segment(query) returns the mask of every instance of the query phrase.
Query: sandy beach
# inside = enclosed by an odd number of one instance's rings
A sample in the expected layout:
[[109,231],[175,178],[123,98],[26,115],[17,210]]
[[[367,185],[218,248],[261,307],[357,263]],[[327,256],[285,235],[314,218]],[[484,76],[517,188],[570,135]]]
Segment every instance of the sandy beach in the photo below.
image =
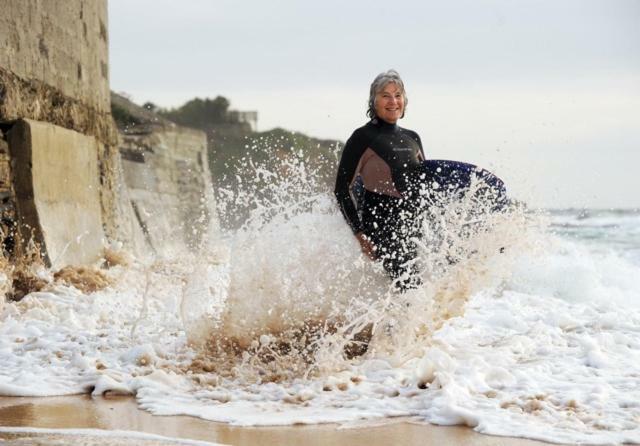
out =
[[[445,427],[422,424],[405,419],[370,421],[351,426],[323,425],[260,428],[238,427],[182,416],[160,417],[139,409],[133,399],[128,397],[106,398],[92,398],[88,396],[33,398],[0,397],[0,438],[6,440],[5,445],[43,444],[70,445],[142,444],[146,445],[181,444],[179,440],[195,440],[230,445],[347,445],[420,445],[519,446],[548,444],[529,440],[490,436],[479,434],[466,427]],[[97,429],[110,431],[112,435],[105,436],[103,432],[87,431],[81,436],[68,430]],[[135,437],[136,432],[170,438]],[[32,432],[15,428],[39,428]]]

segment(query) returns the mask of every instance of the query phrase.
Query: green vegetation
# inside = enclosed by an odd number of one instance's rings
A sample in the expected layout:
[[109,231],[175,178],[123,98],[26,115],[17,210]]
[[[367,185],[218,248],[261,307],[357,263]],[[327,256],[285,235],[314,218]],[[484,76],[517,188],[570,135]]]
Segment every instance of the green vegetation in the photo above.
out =
[[[218,96],[214,99],[204,98],[206,99],[195,98],[187,102],[178,108],[166,110],[156,108],[158,114],[163,117],[180,125],[206,130],[216,124],[221,124],[229,122],[229,110],[230,102],[222,96]],[[151,102],[144,105],[149,105],[155,107]]]
[[112,101],[111,106],[111,112],[114,119],[116,123],[119,127],[123,127],[140,124],[143,122],[139,117],[132,113],[129,109],[114,101]]
[[263,132],[254,132],[249,123],[238,121],[238,114],[230,111],[230,100],[218,95],[215,99],[205,98],[194,98],[179,107],[171,109],[159,109],[152,102],[145,103],[144,108],[180,125],[199,129],[205,131],[208,139],[210,168],[215,185],[229,187],[234,185],[242,171],[242,164],[250,159],[253,163],[271,169],[276,169],[288,158],[296,157],[303,160],[316,174],[326,178],[327,185],[333,181],[335,167],[336,151],[338,141],[320,139],[278,128]]

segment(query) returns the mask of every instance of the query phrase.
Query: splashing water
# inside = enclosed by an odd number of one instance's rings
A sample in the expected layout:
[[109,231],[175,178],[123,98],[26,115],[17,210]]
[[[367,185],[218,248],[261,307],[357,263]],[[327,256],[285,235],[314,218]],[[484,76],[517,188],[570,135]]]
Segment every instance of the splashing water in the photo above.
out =
[[[591,443],[640,442],[640,392],[636,383],[640,372],[640,305],[639,264],[616,252],[622,234],[609,246],[604,235],[596,247],[550,232],[573,217],[567,214],[543,217],[516,207],[500,213],[482,212],[482,196],[475,188],[462,199],[428,210],[417,222],[423,237],[417,241],[421,286],[399,293],[381,264],[366,259],[334,202],[330,181],[337,160],[331,154],[322,161],[305,159],[296,149],[284,156],[258,144],[262,162],[247,156],[233,181],[237,186],[216,191],[223,228],[199,254],[111,268],[108,273],[116,285],[89,295],[59,284],[5,305],[0,316],[0,394],[8,395],[61,395],[86,392],[134,394],[141,407],[159,415],[187,415],[243,425],[346,422],[369,418],[407,416],[437,424],[466,424],[481,432],[554,441]],[[631,217],[625,214],[624,233],[638,235]],[[626,239],[625,252],[637,252],[636,238]],[[616,227],[608,225],[597,230],[610,235]]]
[[[245,158],[239,170],[238,189],[221,191],[221,209],[232,209],[246,217],[237,229],[229,231],[218,243],[226,246],[226,253],[216,261],[220,272],[211,286],[212,295],[204,297],[196,292],[184,293],[183,315],[193,342],[204,346],[203,356],[217,358],[216,371],[252,382],[280,381],[313,376],[317,377],[350,368],[354,362],[380,357],[399,365],[419,355],[429,343],[431,334],[448,318],[461,315],[466,301],[472,293],[501,280],[510,256],[502,252],[505,245],[515,250],[526,239],[522,233],[532,224],[522,210],[514,209],[496,214],[491,211],[493,201],[479,191],[484,185],[476,180],[462,198],[427,211],[413,224],[420,223],[425,237],[418,239],[423,287],[400,294],[379,263],[372,262],[361,254],[357,243],[338,210],[333,195],[321,178],[294,150],[289,157],[280,158],[276,168]],[[189,282],[192,290],[202,283],[203,272],[200,268]],[[207,314],[201,302],[218,302]],[[184,313],[200,306],[202,315]]]

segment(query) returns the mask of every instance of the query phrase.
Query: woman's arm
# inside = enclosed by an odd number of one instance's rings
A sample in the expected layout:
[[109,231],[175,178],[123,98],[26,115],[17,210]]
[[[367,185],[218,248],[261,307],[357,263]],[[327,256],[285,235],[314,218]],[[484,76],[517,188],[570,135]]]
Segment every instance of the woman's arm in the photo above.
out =
[[357,129],[347,141],[343,150],[337,172],[335,188],[334,192],[341,210],[344,216],[351,228],[354,234],[361,233],[364,229],[361,221],[360,221],[356,207],[352,198],[350,188],[357,174],[357,167],[363,154],[366,149],[366,142]]
[[376,246],[372,243],[371,239],[364,234],[364,232],[359,232],[355,234],[360,244],[362,252],[366,255],[372,260],[377,260]]

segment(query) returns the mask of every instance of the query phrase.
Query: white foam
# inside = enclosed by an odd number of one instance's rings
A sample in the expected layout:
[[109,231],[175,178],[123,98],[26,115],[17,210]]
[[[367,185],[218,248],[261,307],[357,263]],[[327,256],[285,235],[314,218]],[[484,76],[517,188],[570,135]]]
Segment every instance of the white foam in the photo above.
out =
[[[464,424],[484,433],[572,443],[607,443],[640,442],[640,385],[640,298],[639,267],[612,252],[597,253],[578,243],[558,239],[516,222],[479,237],[468,259],[430,271],[434,275],[421,289],[401,294],[390,293],[389,282],[379,267],[364,259],[328,194],[306,195],[311,201],[286,215],[259,208],[270,218],[250,218],[243,228],[218,241],[218,251],[204,256],[179,258],[110,271],[119,285],[87,296],[66,286],[29,295],[20,302],[5,303],[0,318],[0,394],[34,396],[116,392],[135,395],[141,408],[159,415],[187,415],[239,425],[290,425],[296,423],[350,422],[408,415],[436,424]],[[280,383],[246,379],[242,373],[256,356],[239,357],[235,374],[219,375],[192,367],[192,361],[203,352],[191,342],[213,334],[242,337],[255,341],[253,349],[265,352],[274,344],[278,330],[310,316],[320,318],[342,314],[345,323],[376,322],[368,354],[350,361],[336,359],[345,339],[329,332],[321,344],[312,373],[293,373]]]

